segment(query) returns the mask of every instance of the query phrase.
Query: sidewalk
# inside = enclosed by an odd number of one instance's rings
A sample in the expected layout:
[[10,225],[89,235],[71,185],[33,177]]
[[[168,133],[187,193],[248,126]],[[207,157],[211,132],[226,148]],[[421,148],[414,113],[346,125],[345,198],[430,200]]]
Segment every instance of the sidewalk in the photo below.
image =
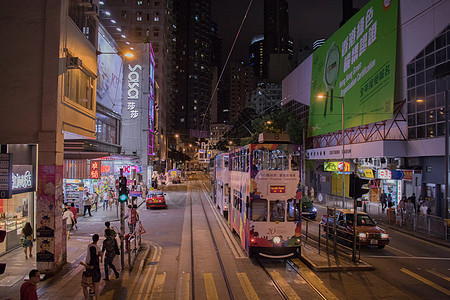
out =
[[[72,230],[67,245],[67,262],[62,268],[58,274],[42,281],[38,285],[38,293],[39,299],[83,299],[81,284],[81,275],[84,268],[78,264],[86,258],[86,248],[91,240],[92,232],[97,232],[100,236],[99,244],[101,245],[103,238],[103,234],[99,234],[104,230],[104,222],[110,221],[112,226],[117,227],[121,227],[115,222],[118,222],[116,207],[114,205],[111,210],[104,210],[100,206],[97,211],[91,211],[92,217],[86,216],[78,215],[78,230]],[[25,259],[22,246],[0,256],[0,262],[7,262],[5,273],[0,276],[0,291],[1,299],[20,299],[20,287],[23,282],[28,276],[29,271],[36,268],[35,252],[36,247],[33,247],[33,258]],[[121,272],[120,283],[119,286],[114,278],[109,283],[102,280],[100,288],[112,296],[107,299],[117,298],[118,293],[122,293],[121,289],[129,284],[129,276],[128,272]],[[145,201],[138,200],[139,206]],[[103,265],[101,265],[101,270],[103,275]],[[115,266],[120,268],[120,263]],[[128,262],[125,258],[125,264]]]

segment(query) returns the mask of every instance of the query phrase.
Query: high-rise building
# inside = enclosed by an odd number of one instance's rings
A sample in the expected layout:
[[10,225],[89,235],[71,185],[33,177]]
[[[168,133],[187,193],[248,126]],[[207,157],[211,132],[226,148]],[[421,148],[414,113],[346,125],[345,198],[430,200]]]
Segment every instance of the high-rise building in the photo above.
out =
[[253,68],[249,64],[242,61],[232,62],[231,65],[230,92],[230,121],[233,122],[238,119],[239,115],[246,106],[247,98],[252,90],[254,89],[255,81],[254,82]]
[[[270,80],[271,72],[280,73],[280,69],[274,69],[274,67],[279,66],[280,63],[285,64],[293,60],[293,41],[289,34],[289,25],[288,4],[286,0],[264,0],[264,49],[263,58],[264,64],[263,77]],[[276,78],[283,77],[291,71],[291,67],[288,72],[284,71],[280,74],[275,75]],[[272,64],[272,72],[269,66],[271,59],[278,61],[274,64]],[[281,56],[287,56],[287,58],[281,58]],[[276,55],[272,59],[271,55]]]
[[250,95],[247,100],[247,106],[254,108],[258,115],[262,115],[276,108],[281,108],[282,98],[282,91],[281,84],[269,83],[259,83],[256,89],[252,91]]
[[174,0],[174,11],[176,22],[176,37],[174,86],[175,96],[173,100],[171,114],[171,129],[183,136],[198,137],[207,137],[207,131],[209,128],[209,111],[208,106],[211,96],[211,84],[212,76],[210,68],[212,57],[212,28],[210,7],[211,5],[210,0]]
[[[145,149],[128,149],[133,154],[142,154],[142,160],[146,161],[145,154],[146,153],[152,156],[157,165],[161,165],[161,161],[165,161],[167,157],[167,125],[168,101],[171,89],[169,81],[171,77],[170,70],[171,51],[170,49],[171,33],[173,29],[171,8],[172,4],[172,0],[145,1],[133,1],[111,0],[107,1],[100,1],[100,21],[114,39],[123,53],[129,51],[141,58],[150,54],[149,52],[141,53],[136,53],[144,49],[153,49],[155,67],[154,72],[154,79],[158,84],[157,93],[158,97],[154,97],[152,104],[155,107],[149,107],[149,113],[142,113],[142,117],[149,118],[152,123],[148,126],[153,130],[154,136],[153,144],[149,147],[154,149],[150,152]],[[130,63],[137,64],[137,60],[130,60]],[[145,47],[144,44],[151,44],[150,48]],[[122,148],[126,152],[128,147]],[[144,70],[148,70],[145,65]],[[145,132],[139,134],[149,134]]]
[[252,68],[253,68],[254,74],[254,75],[258,81],[262,81],[264,79],[265,75],[264,73],[266,69],[264,66],[264,36],[263,34],[255,36],[252,40],[249,49],[249,63]]

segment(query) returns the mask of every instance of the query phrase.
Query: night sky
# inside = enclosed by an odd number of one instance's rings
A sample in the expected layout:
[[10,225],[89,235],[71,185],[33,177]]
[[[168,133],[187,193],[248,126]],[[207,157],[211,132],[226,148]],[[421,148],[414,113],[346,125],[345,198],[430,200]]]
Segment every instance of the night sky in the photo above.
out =
[[[289,30],[290,34],[294,39],[294,51],[297,51],[300,38],[303,44],[312,48],[312,42],[320,38],[328,38],[337,30],[342,19],[342,0],[315,0],[311,1],[301,0],[288,0],[290,29]],[[251,0],[212,0],[212,20],[218,24],[219,35],[222,37],[222,61],[225,61],[245,12]],[[253,36],[263,33],[263,0],[253,0],[250,10],[239,37],[232,55],[232,59],[235,60],[240,58],[247,59],[249,46]],[[353,7],[360,8],[369,2],[369,0],[353,0]]]

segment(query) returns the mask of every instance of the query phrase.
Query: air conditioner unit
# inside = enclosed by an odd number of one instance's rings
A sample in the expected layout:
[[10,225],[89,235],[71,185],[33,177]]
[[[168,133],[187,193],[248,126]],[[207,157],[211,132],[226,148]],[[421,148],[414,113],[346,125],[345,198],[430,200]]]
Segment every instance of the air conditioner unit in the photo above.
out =
[[80,58],[79,57],[67,56],[66,59],[66,67],[69,69],[80,69],[82,65],[82,62]]

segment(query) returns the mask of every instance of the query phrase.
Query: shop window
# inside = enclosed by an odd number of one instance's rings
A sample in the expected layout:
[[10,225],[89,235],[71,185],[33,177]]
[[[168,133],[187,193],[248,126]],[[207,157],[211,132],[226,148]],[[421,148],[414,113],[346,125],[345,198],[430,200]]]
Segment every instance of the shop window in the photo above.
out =
[[416,72],[419,72],[424,70],[424,60],[422,57],[420,60],[419,58],[416,62]]
[[437,126],[437,136],[444,136],[445,134],[445,123],[438,123]]
[[436,115],[435,110],[431,110],[427,112],[427,123],[435,123],[436,121]]
[[420,126],[422,127],[417,127],[417,138],[425,138],[425,126]]
[[434,124],[430,124],[432,125],[427,125],[427,137],[435,137],[436,135],[436,125]]
[[411,127],[413,128],[408,128],[408,139],[415,139],[416,137],[416,127]]
[[426,97],[426,109],[431,109],[436,107],[435,105],[436,103],[434,94],[433,96]]
[[275,201],[270,201],[270,221],[273,222],[284,222],[285,218],[285,203],[286,202],[277,200]]
[[416,115],[414,114],[410,114],[412,115],[408,115],[408,126],[415,126],[416,124]]

